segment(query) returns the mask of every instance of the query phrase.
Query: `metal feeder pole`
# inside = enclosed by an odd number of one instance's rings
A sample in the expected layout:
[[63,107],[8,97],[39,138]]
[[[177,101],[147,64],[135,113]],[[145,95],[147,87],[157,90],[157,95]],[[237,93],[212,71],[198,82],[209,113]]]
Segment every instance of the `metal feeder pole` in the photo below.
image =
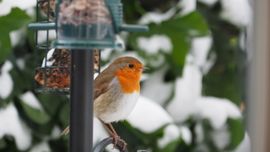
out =
[[93,70],[94,72],[93,65],[93,50],[77,50],[73,49],[75,50],[71,50],[71,56],[72,60],[71,65],[72,63],[71,70],[71,104],[70,127],[70,152],[91,152],[92,148],[93,134]]

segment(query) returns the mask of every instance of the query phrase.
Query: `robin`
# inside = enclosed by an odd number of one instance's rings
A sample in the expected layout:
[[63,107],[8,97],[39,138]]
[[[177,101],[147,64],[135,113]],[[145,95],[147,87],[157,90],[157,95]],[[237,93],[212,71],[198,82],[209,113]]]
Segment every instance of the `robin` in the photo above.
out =
[[[140,61],[135,58],[131,57],[120,57],[113,61],[104,71],[100,73],[94,81],[94,115],[101,121],[108,132],[115,142],[122,141],[124,144],[124,149],[126,146],[126,144],[118,135],[111,124],[113,122],[117,122],[126,119],[136,105],[137,100],[139,96],[140,88],[140,81],[141,75],[143,71],[144,66]],[[64,134],[68,133],[68,128],[63,131]]]

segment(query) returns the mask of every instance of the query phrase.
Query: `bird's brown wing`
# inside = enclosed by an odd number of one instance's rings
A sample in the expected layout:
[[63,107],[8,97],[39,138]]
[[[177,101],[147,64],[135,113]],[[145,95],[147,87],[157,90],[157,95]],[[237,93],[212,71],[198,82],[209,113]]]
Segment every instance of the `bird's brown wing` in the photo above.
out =
[[112,72],[107,70],[105,70],[101,73],[100,73],[94,81],[94,101],[97,98],[102,94],[108,91],[109,87],[109,85],[113,79],[114,77],[114,76]]

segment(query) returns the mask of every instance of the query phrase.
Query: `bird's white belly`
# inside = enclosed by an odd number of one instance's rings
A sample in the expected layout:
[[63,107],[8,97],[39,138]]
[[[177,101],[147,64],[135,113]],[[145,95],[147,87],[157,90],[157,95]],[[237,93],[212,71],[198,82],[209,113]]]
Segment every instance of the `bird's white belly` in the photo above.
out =
[[112,110],[107,110],[106,112],[99,115],[99,118],[102,120],[106,123],[122,120],[126,119],[130,113],[131,113],[135,106],[137,102],[139,96],[139,92],[133,92],[135,93],[125,94],[117,101],[117,105],[113,108],[114,109],[108,108]]

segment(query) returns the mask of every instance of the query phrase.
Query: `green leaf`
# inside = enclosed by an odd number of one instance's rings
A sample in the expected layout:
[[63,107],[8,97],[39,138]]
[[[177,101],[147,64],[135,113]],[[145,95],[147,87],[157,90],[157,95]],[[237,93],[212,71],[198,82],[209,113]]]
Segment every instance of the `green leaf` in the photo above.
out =
[[228,128],[230,132],[230,137],[231,141],[229,146],[228,147],[229,150],[233,150],[241,143],[244,138],[245,132],[244,123],[243,125],[242,119],[228,119],[228,127],[230,128]]
[[0,63],[3,62],[6,57],[10,54],[11,50],[11,43],[9,35],[10,32],[17,29],[21,28],[21,27],[26,25],[31,19],[24,11],[18,8],[13,8],[9,14],[5,16],[1,16],[0,19],[0,59]]
[[[9,33],[2,31],[0,35],[0,62],[1,64],[10,53],[11,51],[11,41],[9,35]],[[0,24],[1,26],[1,21]]]
[[5,16],[1,16],[0,19],[0,30],[1,32],[5,31],[8,32],[21,28],[21,27],[26,25],[31,19],[26,13],[26,12],[18,8],[13,8],[9,14]]
[[21,103],[22,107],[28,117],[29,118],[34,122],[38,124],[45,124],[49,122],[50,118],[48,114],[43,111],[42,111],[38,109],[33,108],[26,104],[22,102]]

